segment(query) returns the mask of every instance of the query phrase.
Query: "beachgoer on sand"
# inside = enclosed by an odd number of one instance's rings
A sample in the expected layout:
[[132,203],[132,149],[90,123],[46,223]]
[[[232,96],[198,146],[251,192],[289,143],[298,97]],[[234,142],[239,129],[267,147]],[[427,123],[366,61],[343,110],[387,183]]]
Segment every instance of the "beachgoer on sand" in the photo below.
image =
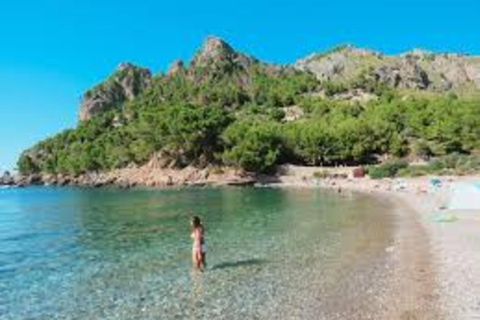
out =
[[192,231],[191,236],[193,240],[192,257],[192,261],[194,266],[199,270],[204,270],[206,266],[206,255],[204,235],[205,231],[202,222],[198,216],[194,216],[191,220],[191,225]]

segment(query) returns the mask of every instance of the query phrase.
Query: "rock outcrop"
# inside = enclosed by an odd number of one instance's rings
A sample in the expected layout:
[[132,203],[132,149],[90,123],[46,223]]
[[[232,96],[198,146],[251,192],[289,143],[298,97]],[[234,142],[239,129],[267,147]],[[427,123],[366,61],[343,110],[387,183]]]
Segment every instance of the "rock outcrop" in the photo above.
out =
[[14,185],[15,183],[15,179],[13,175],[8,171],[5,171],[0,177],[0,185]]
[[428,74],[414,61],[410,59],[405,60],[400,60],[399,63],[383,65],[374,70],[373,73],[375,80],[392,88],[413,89],[418,89],[423,90],[428,88],[431,82],[429,79]]
[[360,80],[360,76],[367,76],[392,88],[426,90],[443,92],[451,89],[466,90],[480,90],[480,58],[456,54],[438,54],[423,50],[416,49],[397,56],[389,56],[378,52],[356,48],[352,46],[343,46],[329,52],[311,55],[306,58],[298,60],[294,65],[298,70],[312,72],[319,80],[346,83]]
[[176,59],[171,65],[168,71],[168,76],[173,76],[177,74],[185,72],[185,69],[183,61]]
[[336,48],[326,53],[320,54],[313,54],[303,59],[298,60],[294,65],[294,67],[302,71],[309,71],[316,75],[319,80],[326,81],[341,81],[350,80],[356,77],[365,69],[373,65],[377,65],[383,60],[383,56],[381,53],[364,49],[360,49],[349,45]]
[[114,108],[119,108],[127,101],[132,100],[144,90],[151,86],[152,78],[151,72],[145,68],[138,67],[130,63],[121,63],[115,72],[104,82],[89,90],[84,94],[82,104],[80,110],[79,117],[81,121],[86,121],[101,113]]
[[247,72],[250,67],[258,62],[258,60],[250,56],[240,53],[235,50],[227,43],[221,39],[216,37],[208,37],[202,47],[195,55],[190,64],[189,69],[190,75],[194,76],[195,79],[212,76],[225,75],[229,75],[235,73]]

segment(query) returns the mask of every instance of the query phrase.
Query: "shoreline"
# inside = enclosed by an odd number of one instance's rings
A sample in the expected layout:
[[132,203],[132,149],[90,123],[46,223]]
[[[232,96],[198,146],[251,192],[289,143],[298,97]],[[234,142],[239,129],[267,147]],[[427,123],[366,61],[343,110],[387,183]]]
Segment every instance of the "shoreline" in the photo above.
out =
[[[480,314],[480,250],[480,209],[467,212],[449,209],[448,203],[452,187],[457,183],[472,183],[480,181],[480,176],[446,176],[438,178],[441,182],[441,187],[432,187],[432,177],[373,180],[367,177],[361,178],[314,178],[313,173],[321,169],[304,167],[288,166],[287,170],[276,176],[253,176],[244,175],[232,170],[213,173],[192,168],[182,169],[182,175],[169,182],[167,173],[174,174],[179,172],[171,169],[160,169],[148,172],[150,178],[154,178],[150,184],[128,184],[124,187],[138,186],[157,189],[187,186],[200,186],[253,185],[259,187],[300,188],[316,188],[336,191],[341,194],[347,192],[363,193],[389,201],[392,205],[397,223],[394,246],[390,249],[394,260],[391,296],[388,303],[386,319],[441,319],[450,320],[474,318]],[[437,221],[431,218],[436,214],[444,214],[453,215],[455,219],[448,221]],[[114,183],[93,185],[89,183],[79,185],[100,187],[108,185],[122,187],[117,179]],[[137,180],[145,176],[136,174]],[[132,168],[130,173],[139,171]],[[159,184],[154,181],[164,181]]]
[[388,297],[389,313],[387,319],[417,319],[430,320],[444,319],[443,312],[440,307],[439,299],[441,295],[438,291],[439,286],[436,282],[438,274],[433,252],[430,245],[431,237],[420,218],[417,208],[412,205],[408,198],[379,191],[375,191],[372,195],[382,197],[391,202],[396,225],[393,245],[386,249],[391,253],[392,265],[391,286]]
[[442,297],[444,296],[441,283],[438,279],[440,266],[436,264],[438,253],[433,250],[431,244],[434,240],[423,216],[423,209],[420,204],[424,202],[429,202],[435,206],[442,205],[445,197],[438,194],[418,193],[416,183],[415,188],[407,187],[398,192],[392,185],[393,180],[389,179],[379,180],[371,180],[367,178],[359,179],[333,179],[320,183],[289,179],[283,182],[264,185],[282,188],[315,188],[333,191],[341,194],[352,192],[367,195],[388,203],[392,209],[391,213],[395,221],[395,225],[393,237],[394,241],[392,245],[386,249],[390,262],[384,266],[388,271],[390,275],[387,281],[389,287],[385,299],[379,306],[383,310],[378,310],[380,319],[420,319],[424,320],[457,319],[461,318],[446,318],[444,314]]
[[[387,319],[440,319],[451,320],[476,318],[480,313],[480,243],[480,210],[458,210],[449,208],[451,190],[456,183],[473,183],[480,180],[477,176],[463,176],[461,177],[441,177],[442,185],[438,188],[432,188],[429,184],[432,177],[372,180],[368,178],[354,179],[328,179],[318,182],[306,182],[287,177],[284,181],[270,185],[280,187],[316,188],[336,191],[340,193],[351,192],[367,194],[390,201],[394,207],[397,224],[396,245],[391,249],[396,262],[390,301],[391,306]],[[437,215],[454,216],[453,220],[437,221],[433,218]]]

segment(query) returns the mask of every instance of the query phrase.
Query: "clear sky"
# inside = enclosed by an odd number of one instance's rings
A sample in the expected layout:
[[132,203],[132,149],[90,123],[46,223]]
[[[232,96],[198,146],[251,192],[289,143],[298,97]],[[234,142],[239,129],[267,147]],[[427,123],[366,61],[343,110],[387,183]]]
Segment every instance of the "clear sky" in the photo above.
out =
[[455,51],[480,54],[480,4],[475,1],[458,0],[454,1],[429,0],[377,1],[359,0],[327,1],[281,1],[241,0],[203,1],[179,0],[175,1],[147,0],[125,1],[80,0],[24,1],[3,1],[0,13],[0,169],[12,169],[20,152],[35,142],[76,124],[79,103],[82,92],[100,81],[113,71],[120,62],[129,61],[148,67],[154,72],[164,71],[171,61],[177,58],[189,60],[208,34],[222,37],[238,49],[270,62],[288,63],[315,51],[322,51],[338,44],[350,43],[390,53],[397,53],[417,47],[440,51]]

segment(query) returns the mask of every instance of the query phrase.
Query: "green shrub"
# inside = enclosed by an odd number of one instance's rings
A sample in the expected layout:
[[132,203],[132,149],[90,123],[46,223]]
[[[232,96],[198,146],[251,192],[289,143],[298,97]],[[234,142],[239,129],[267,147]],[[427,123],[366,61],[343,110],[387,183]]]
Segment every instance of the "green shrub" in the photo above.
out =
[[408,162],[404,160],[391,160],[380,165],[374,166],[369,167],[368,172],[369,176],[373,179],[377,179],[395,177],[398,172],[402,169],[404,169],[408,167]]
[[413,145],[413,151],[414,155],[422,159],[427,159],[432,156],[433,156],[433,153],[428,143],[424,140],[417,140]]
[[427,165],[410,165],[409,167],[400,169],[397,173],[396,176],[403,177],[415,177],[427,175],[429,174],[429,169]]
[[234,123],[225,130],[222,136],[223,141],[225,146],[225,150],[222,155],[222,159],[225,164],[240,168],[250,172],[266,172],[272,170],[277,163],[280,156],[282,148],[281,141],[277,133],[278,124],[274,123],[253,124],[245,121],[240,121]]

